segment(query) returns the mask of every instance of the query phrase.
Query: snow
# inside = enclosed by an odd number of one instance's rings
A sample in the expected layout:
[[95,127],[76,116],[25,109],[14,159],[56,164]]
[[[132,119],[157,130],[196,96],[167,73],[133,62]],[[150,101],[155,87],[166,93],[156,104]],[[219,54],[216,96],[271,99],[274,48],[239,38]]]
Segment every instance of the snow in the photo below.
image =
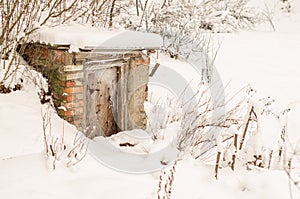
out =
[[[36,153],[16,158],[9,159],[1,161],[0,168],[1,179],[0,182],[0,189],[1,197],[15,199],[22,197],[25,198],[65,198],[97,198],[101,197],[108,198],[143,198],[144,196],[151,195],[151,191],[146,187],[155,187],[155,182],[150,175],[146,176],[132,175],[117,172],[103,166],[88,155],[81,166],[77,168],[66,168],[62,167],[53,172],[50,172],[45,169],[45,157],[41,154]],[[136,193],[136,187],[138,187],[138,193]]]
[[[0,116],[0,120],[6,122],[1,122],[1,129],[0,152],[0,157],[5,158],[12,156],[35,152],[40,152],[43,146],[41,140],[41,136],[36,136],[32,134],[32,131],[41,131],[41,129],[36,129],[32,126],[32,122],[41,123],[41,119],[40,114],[35,107],[39,107],[40,103],[37,97],[32,95],[32,93],[25,93],[17,91],[12,94],[8,95],[0,95],[0,100],[1,104],[6,104],[6,106],[1,106],[0,110],[1,112]],[[28,105],[27,107],[24,107],[24,103]],[[14,125],[16,124],[23,124],[21,125]]]
[[159,35],[151,33],[146,33],[134,31],[119,31],[113,30],[109,31],[103,29],[90,27],[74,23],[51,27],[44,27],[39,30],[31,39],[36,42],[46,43],[47,44],[70,45],[70,51],[75,52],[79,51],[79,48],[91,47],[95,49],[115,49],[124,50],[128,49],[132,50],[139,49],[158,49],[163,45],[162,39]]
[[[271,96],[282,103],[286,106],[291,102],[298,101],[299,97],[294,93],[290,92],[299,89],[299,83],[300,68],[297,66],[300,61],[298,54],[300,43],[300,30],[295,32],[242,32],[237,35],[224,35],[224,40],[221,47],[219,55],[216,60],[216,64],[218,72],[223,75],[223,82],[232,81],[232,85],[245,85],[249,83],[252,86],[258,91],[264,95]],[[266,57],[272,58],[267,60]],[[295,26],[297,24],[291,24]],[[290,78],[284,78],[288,76]]]
[[[277,13],[273,18],[276,31],[270,30],[269,25],[265,24],[258,27],[258,31],[243,31],[237,34],[222,34],[223,41],[219,52],[215,62],[216,68],[219,74],[221,74],[224,84],[230,82],[230,89],[227,91],[233,93],[238,91],[242,85],[250,84],[257,92],[256,97],[257,103],[258,100],[269,96],[275,100],[271,107],[278,113],[288,108],[291,108],[288,117],[287,125],[289,130],[288,133],[291,143],[296,144],[300,138],[299,133],[300,125],[295,122],[297,119],[296,115],[299,114],[300,102],[299,88],[300,82],[300,67],[299,69],[300,58],[299,54],[300,48],[300,13],[299,15],[300,4],[296,1],[291,1],[293,9],[291,13],[281,13],[279,4],[275,4],[275,11],[277,8]],[[269,131],[283,125],[283,117],[279,121],[273,118],[262,118],[260,127]],[[272,144],[268,140],[269,135],[263,135],[270,146]],[[273,130],[273,136],[279,136],[280,132],[275,133]],[[267,1],[270,5],[276,1]],[[268,122],[262,120],[274,120]],[[276,144],[273,140],[273,146]]]
[[[40,77],[34,71],[24,71],[22,67],[14,81],[18,82],[21,74],[25,74],[22,90],[0,95],[0,194],[1,198],[101,198],[115,199],[120,198],[152,199],[157,197],[160,171],[136,175],[118,171],[105,166],[94,158],[93,153],[89,152],[83,160],[71,168],[66,166],[66,156],[59,161],[55,170],[51,169],[52,162],[44,153],[42,114],[49,111],[52,117],[52,132],[54,136],[61,136],[64,129],[66,143],[68,148],[72,147],[72,143],[77,131],[74,126],[64,122],[56,114],[51,107],[49,110],[47,105],[41,105],[37,94],[43,85],[39,85]],[[277,142],[281,127],[286,124],[287,139],[298,153],[300,136],[299,116],[300,112],[299,75],[300,51],[300,3],[295,0],[290,2],[294,10],[290,13],[283,13],[277,10],[274,19],[276,30],[271,32],[268,24],[261,25],[257,31],[244,31],[234,34],[222,34],[223,41],[215,63],[216,68],[221,77],[224,84],[230,83],[226,92],[230,94],[249,84],[257,91],[250,105],[254,104],[258,113],[262,112],[265,107],[260,100],[269,96],[276,101],[269,106],[275,115],[263,114],[259,115],[257,136],[252,136],[245,146],[253,148],[246,154],[251,156],[251,150],[267,150],[276,148],[281,143]],[[218,175],[218,179],[214,178],[214,162],[197,161],[188,156],[177,162],[171,197],[177,199],[186,198],[193,199],[204,198],[272,198],[276,199],[287,198],[292,194],[293,198],[300,198],[300,191],[291,182],[279,164],[275,162],[273,167],[269,170],[251,166],[248,169],[238,164],[234,172],[223,163]],[[146,154],[157,151],[175,137],[180,125],[175,120],[162,127],[158,124],[152,128],[159,130],[157,141],[151,139],[152,133],[148,130],[137,130],[122,132],[109,138],[97,138],[99,142],[111,143],[116,150],[134,154]],[[103,31],[99,35],[76,25],[70,25],[77,34],[68,35],[67,27],[50,28],[41,32],[39,41],[49,43],[69,42],[73,51],[82,46],[100,44],[117,35],[122,39],[122,34],[107,32],[106,37]],[[168,77],[170,69],[174,70],[174,74],[182,74],[182,83],[191,84],[194,89],[197,85],[197,70],[181,60],[174,60],[159,54],[159,63],[165,67],[159,67],[153,78],[173,80]],[[149,88],[149,95],[154,103],[147,102],[146,108],[152,119],[161,117],[156,111],[160,109],[159,101],[174,95],[165,88],[152,84]],[[143,47],[160,47],[159,39],[155,35],[143,35],[152,38]],[[132,34],[130,34],[131,41],[124,41],[124,47],[141,47],[139,43],[132,42]],[[169,103],[168,109],[164,110],[165,116],[176,111]],[[130,142],[135,147],[120,147],[119,143]],[[281,112],[287,108],[292,108],[287,114],[282,116]],[[299,166],[296,162],[292,168],[299,172]],[[82,34],[88,35],[87,40],[80,40]],[[112,152],[108,150],[107,156],[113,160]],[[105,47],[120,47],[112,43]],[[159,163],[160,158],[150,162],[154,164]],[[263,2],[257,0],[253,0],[254,4]],[[64,31],[59,34],[50,34],[58,31]],[[105,153],[101,146],[98,150]],[[233,128],[227,133],[232,134]],[[168,172],[169,167],[163,169]],[[270,0],[269,4],[276,1]],[[287,158],[292,154],[286,154]],[[128,166],[140,166],[133,164]],[[276,114],[280,116],[278,120]]]

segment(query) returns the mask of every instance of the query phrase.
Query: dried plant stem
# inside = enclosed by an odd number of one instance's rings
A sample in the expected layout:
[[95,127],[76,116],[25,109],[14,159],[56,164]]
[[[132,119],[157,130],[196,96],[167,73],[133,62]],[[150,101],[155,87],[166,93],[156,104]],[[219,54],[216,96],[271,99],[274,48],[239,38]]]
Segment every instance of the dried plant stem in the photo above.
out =
[[242,149],[244,141],[245,141],[245,138],[248,130],[249,124],[251,120],[252,115],[254,115],[256,118],[256,113],[254,111],[254,106],[252,106],[250,110],[248,118],[244,129],[240,144],[239,149],[240,150]]
[[[163,178],[162,177],[162,173],[159,177],[159,184],[157,193],[158,195],[158,199],[161,199],[160,194],[160,193],[162,189],[162,182]],[[165,172],[164,173],[165,175]]]
[[112,0],[110,12],[109,17],[109,27],[111,28],[113,25],[113,16],[114,14],[113,13],[115,5],[116,0]]
[[270,169],[272,158],[273,154],[273,150],[271,150],[269,154],[269,158],[268,167],[266,168]]
[[[48,109],[46,113],[41,113],[42,117],[42,121],[43,125],[42,123],[43,129],[43,136],[44,140],[45,148],[46,155],[48,155],[49,151],[49,148],[47,136],[47,128],[49,124],[50,124],[50,127],[51,126],[50,122],[51,124],[51,117],[49,111]],[[51,129],[50,130],[51,132]]]
[[168,171],[170,172],[162,171],[160,176],[159,179],[159,185],[157,193],[158,197],[156,198],[161,199],[170,199],[171,197],[172,189],[174,180],[174,176],[176,171],[177,159],[174,164],[170,170]]
[[218,151],[216,160],[215,169],[215,178],[218,179],[218,173],[219,165],[221,154],[221,153],[222,152]]
[[278,154],[278,162],[282,161],[281,160],[281,159],[283,152],[283,148],[282,145],[279,149]]
[[[288,161],[287,170],[288,173],[290,178],[291,178],[291,169],[292,159],[291,157]],[[293,199],[292,184],[291,179],[289,179],[289,188],[290,198]]]
[[232,161],[231,168],[234,172],[236,158],[237,148],[237,146],[238,134],[235,134],[234,137],[234,145],[235,151],[233,155],[232,156]]

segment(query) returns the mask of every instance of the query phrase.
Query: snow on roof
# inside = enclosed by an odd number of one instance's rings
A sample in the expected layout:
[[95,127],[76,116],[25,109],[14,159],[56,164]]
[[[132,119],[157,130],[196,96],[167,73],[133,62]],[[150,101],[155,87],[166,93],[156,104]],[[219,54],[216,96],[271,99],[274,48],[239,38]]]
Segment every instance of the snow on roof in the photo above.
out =
[[98,49],[124,49],[128,50],[147,49],[157,49],[161,47],[163,43],[161,36],[153,33],[146,33],[134,31],[110,31],[98,28],[93,27],[89,27],[82,25],[73,23],[71,24],[63,25],[52,27],[44,27],[40,29],[37,33],[32,39],[35,42],[39,42],[49,44],[70,45],[70,51],[77,51],[81,48],[88,47],[92,47]]

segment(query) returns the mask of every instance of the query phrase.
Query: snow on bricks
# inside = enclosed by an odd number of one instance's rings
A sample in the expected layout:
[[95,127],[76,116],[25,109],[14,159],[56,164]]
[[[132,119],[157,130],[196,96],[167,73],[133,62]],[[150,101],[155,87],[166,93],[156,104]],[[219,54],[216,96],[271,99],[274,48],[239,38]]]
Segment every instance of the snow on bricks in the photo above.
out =
[[[37,43],[24,44],[22,56],[25,60],[38,71],[42,73],[48,80],[49,86],[54,104],[59,115],[67,121],[82,130],[83,126],[84,112],[85,105],[84,102],[84,62],[91,57],[91,52],[72,52],[71,54],[65,46],[62,48],[58,45],[48,45]],[[96,117],[102,133],[93,134],[92,137],[101,135],[108,136],[116,133],[122,130],[127,130],[135,128],[146,128],[146,117],[143,105],[147,95],[147,85],[137,90],[128,102],[128,108],[124,108],[123,105],[112,103],[113,98],[117,103],[123,95],[119,95],[112,96],[110,89],[117,88],[114,92],[118,93],[126,91],[125,86],[135,85],[134,82],[141,78],[147,80],[150,61],[149,57],[140,50],[134,53],[126,51],[122,52],[121,59],[119,49],[115,56],[113,51],[109,52],[109,57],[115,57],[112,62],[116,69],[112,70],[116,79],[121,79],[130,78],[126,84],[122,83],[123,88],[113,85],[117,83],[114,79],[108,87],[99,86],[99,92],[98,96],[105,96],[105,99],[95,98],[95,107],[91,109],[99,111]],[[118,110],[125,111],[131,114],[128,118],[139,126],[130,125],[131,121],[124,121],[127,117],[120,113],[115,118],[114,107],[111,106],[116,106]],[[121,65],[129,75],[131,70],[140,67],[144,68],[137,74],[121,77]],[[107,51],[104,55],[100,53],[99,58],[105,59],[107,56]],[[96,84],[100,86],[102,80],[96,79]],[[128,99],[123,98],[123,103]],[[119,119],[123,121],[115,121]],[[84,118],[89,120],[89,117]],[[101,106],[101,112],[99,109]]]

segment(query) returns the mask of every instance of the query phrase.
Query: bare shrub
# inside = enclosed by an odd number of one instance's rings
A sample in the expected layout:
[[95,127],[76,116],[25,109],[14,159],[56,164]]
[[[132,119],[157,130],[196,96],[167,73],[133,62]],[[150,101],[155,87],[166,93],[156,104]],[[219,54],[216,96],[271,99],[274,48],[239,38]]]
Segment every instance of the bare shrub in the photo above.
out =
[[273,7],[272,8],[265,4],[265,9],[262,14],[263,16],[266,20],[267,21],[269,22],[274,32],[276,30],[275,26],[273,22],[273,18],[275,14],[275,6]]
[[225,106],[229,107],[229,104],[234,96],[225,101],[222,101],[221,98],[217,100],[212,99],[212,96],[210,92],[210,86],[202,86],[202,88],[198,90],[195,96],[198,99],[196,104],[192,104],[188,102],[185,104],[186,108],[183,109],[187,110],[183,113],[182,127],[182,131],[179,136],[178,143],[178,149],[187,153],[191,153],[196,159],[202,157],[203,159],[203,155],[219,145],[219,143],[225,142],[230,139],[234,138],[234,134],[224,135],[220,132],[227,130],[239,120],[239,115],[242,104],[245,100],[243,99],[233,105],[229,109],[225,110]]
[[175,122],[179,122],[181,117],[181,113],[180,109],[178,109],[179,105],[177,100],[173,98],[162,99],[156,100],[152,99],[152,95],[151,94],[148,98],[149,103],[151,103],[151,108],[150,112],[147,113],[147,130],[151,132],[153,140],[160,139],[158,138],[163,139],[164,135],[159,135],[159,130],[164,129],[171,124]]
[[218,173],[220,161],[221,153],[221,151],[218,151],[217,154],[215,166],[215,178],[218,179]]
[[73,145],[69,152],[67,156],[68,160],[67,165],[68,167],[73,166],[77,164],[83,160],[87,153],[87,141],[85,136],[81,133],[77,132],[74,138]]
[[43,131],[43,135],[45,147],[45,151],[48,161],[50,161],[52,170],[55,170],[57,162],[62,161],[66,163],[64,164],[68,167],[74,166],[83,160],[87,153],[87,141],[85,137],[81,132],[77,132],[72,143],[67,144],[65,138],[65,132],[64,125],[66,121],[62,120],[63,123],[62,132],[58,133],[59,132],[53,132],[52,125],[52,117],[53,111],[49,105],[44,113],[42,113]]

